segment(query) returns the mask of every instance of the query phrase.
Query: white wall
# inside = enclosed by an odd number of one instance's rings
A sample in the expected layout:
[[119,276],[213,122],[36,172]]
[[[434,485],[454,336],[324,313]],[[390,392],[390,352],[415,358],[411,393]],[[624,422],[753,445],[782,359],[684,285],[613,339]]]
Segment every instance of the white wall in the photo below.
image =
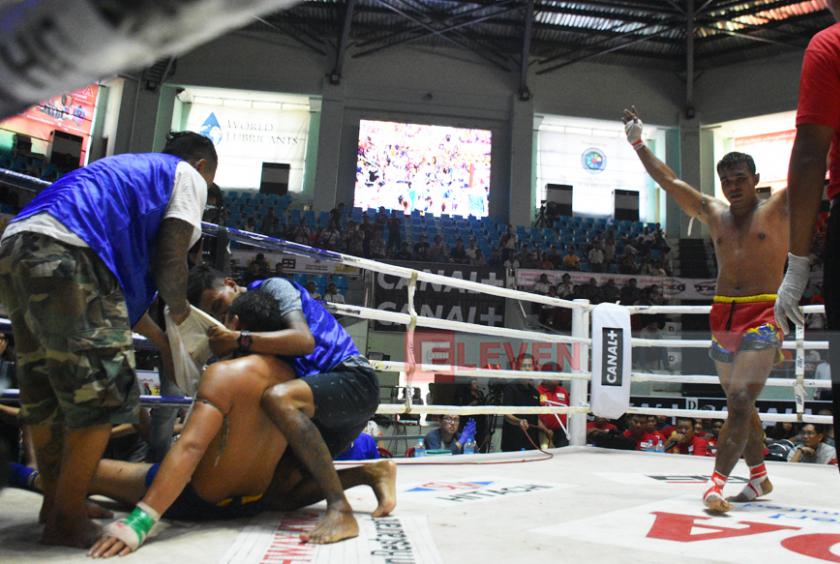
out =
[[[180,58],[170,83],[260,90],[321,96],[323,100],[314,183],[315,209],[330,209],[337,201],[352,202],[358,123],[359,119],[387,119],[491,129],[494,143],[490,215],[510,218],[516,223],[527,224],[532,213],[533,190],[531,173],[532,137],[528,134],[533,114],[549,114],[619,120],[623,107],[634,103],[648,122],[674,127],[688,127],[688,138],[695,138],[698,125],[786,110],[795,107],[801,52],[706,71],[697,78],[695,100],[696,120],[681,120],[684,85],[677,73],[662,70],[615,66],[581,62],[541,76],[532,72],[528,82],[533,96],[527,103],[517,100],[518,73],[513,63],[508,73],[463,50],[402,45],[358,60],[346,55],[341,84],[332,86],[326,78],[333,65],[333,54],[320,55],[284,36],[271,33],[237,32],[207,44]],[[693,181],[708,191],[710,164],[700,157],[703,143],[694,141],[681,151],[681,164]],[[154,102],[142,94],[130,147],[139,151],[155,127]],[[121,118],[132,112],[123,107]]]

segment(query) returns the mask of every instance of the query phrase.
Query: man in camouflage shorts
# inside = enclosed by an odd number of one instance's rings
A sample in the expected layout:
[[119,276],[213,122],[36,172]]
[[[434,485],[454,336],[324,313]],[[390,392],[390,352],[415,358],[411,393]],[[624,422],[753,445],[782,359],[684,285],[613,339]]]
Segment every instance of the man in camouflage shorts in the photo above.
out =
[[40,520],[45,523],[42,542],[89,548],[102,531],[91,519],[94,508],[85,506],[89,488],[114,424],[137,422],[139,407],[139,390],[134,369],[131,328],[145,335],[172,362],[166,337],[146,312],[157,291],[167,304],[174,322],[182,323],[191,311],[186,300],[187,252],[201,237],[201,221],[208,185],[213,179],[218,159],[210,139],[188,132],[172,135],[162,153],[127,154],[104,158],[66,175],[42,191],[10,222],[0,239],[0,298],[8,311],[16,341],[23,423],[29,427],[44,491]]

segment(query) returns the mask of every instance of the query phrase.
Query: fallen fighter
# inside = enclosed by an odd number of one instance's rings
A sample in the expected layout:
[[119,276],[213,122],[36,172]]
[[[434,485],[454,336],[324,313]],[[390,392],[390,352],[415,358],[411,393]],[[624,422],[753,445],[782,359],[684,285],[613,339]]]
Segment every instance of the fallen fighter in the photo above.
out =
[[[146,540],[161,517],[195,520],[233,518],[253,515],[261,510],[290,509],[290,501],[271,493],[284,490],[282,474],[273,479],[276,467],[287,447],[287,441],[259,406],[263,392],[272,386],[293,378],[294,374],[287,364],[273,356],[254,354],[211,364],[202,376],[193,410],[180,437],[160,465],[103,460],[99,464],[90,491],[136,506],[129,516],[109,525],[87,554],[95,558],[130,554]],[[344,489],[366,484],[373,489],[378,501],[373,517],[386,516],[395,507],[395,465],[389,461],[345,469],[338,473]],[[262,331],[276,330],[278,323],[274,298],[263,292],[250,292],[236,298],[225,319],[229,328]],[[307,505],[319,501],[315,496],[305,500]]]

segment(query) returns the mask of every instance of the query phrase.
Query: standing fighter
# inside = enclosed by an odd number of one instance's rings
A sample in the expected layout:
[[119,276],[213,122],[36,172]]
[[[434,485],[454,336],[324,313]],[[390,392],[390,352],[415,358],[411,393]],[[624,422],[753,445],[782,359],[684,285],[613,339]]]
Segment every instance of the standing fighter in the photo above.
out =
[[180,133],[170,137],[163,154],[127,154],[105,158],[68,174],[38,194],[8,226],[0,243],[0,299],[8,309],[15,338],[23,423],[29,425],[45,492],[40,519],[46,522],[42,542],[88,548],[101,533],[86,513],[85,501],[91,479],[115,424],[138,422],[139,390],[134,369],[132,326],[160,347],[171,365],[171,354],[162,331],[145,313],[157,290],[169,306],[173,318],[180,324],[189,316],[189,305],[186,299],[187,250],[200,239],[202,213],[218,161],[212,141],[195,133]]
[[[765,201],[758,200],[756,189],[759,179],[753,159],[749,155],[733,152],[724,156],[717,166],[723,192],[729,203],[704,195],[683,181],[645,146],[642,136],[643,125],[634,108],[624,110],[624,120],[627,137],[648,173],[677,203],[684,212],[708,225],[718,262],[718,275],[710,319],[712,341],[709,353],[715,363],[727,400],[728,417],[721,431],[712,484],[702,498],[706,507],[716,513],[730,510],[729,501],[749,501],[772,491],[763,460],[763,427],[758,415],[755,403],[774,364],[780,357],[780,349],[784,336],[774,319],[775,291],[782,277],[788,246],[788,219],[785,190],[778,191]],[[750,480],[739,495],[728,500],[723,497],[722,491],[730,473],[742,455],[750,468]]]
[[[833,376],[832,381],[833,413],[835,429],[840,428],[840,344],[837,340],[837,332],[840,328],[840,210],[840,154],[840,23],[836,23],[813,37],[805,53],[801,77],[796,122],[797,129],[789,167],[788,185],[792,195],[789,202],[791,243],[787,273],[778,292],[776,319],[784,329],[787,324],[785,317],[789,317],[801,325],[805,322],[797,306],[807,285],[810,270],[808,261],[816,216],[819,209],[826,171],[826,155],[830,161],[827,197],[832,202],[826,237],[823,287],[828,328],[830,332],[830,361]],[[828,7],[836,18],[840,21],[840,0],[828,0]]]

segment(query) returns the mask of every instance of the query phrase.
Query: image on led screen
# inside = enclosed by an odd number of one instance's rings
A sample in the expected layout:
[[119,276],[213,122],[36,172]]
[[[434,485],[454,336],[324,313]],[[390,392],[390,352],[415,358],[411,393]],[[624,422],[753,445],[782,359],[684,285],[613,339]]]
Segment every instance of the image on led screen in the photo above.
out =
[[362,120],[360,123],[354,205],[363,209],[376,208],[397,209],[409,213],[416,211],[435,215],[446,214],[451,215],[484,217],[488,215],[488,198],[490,186],[491,132],[486,130],[379,121]]

